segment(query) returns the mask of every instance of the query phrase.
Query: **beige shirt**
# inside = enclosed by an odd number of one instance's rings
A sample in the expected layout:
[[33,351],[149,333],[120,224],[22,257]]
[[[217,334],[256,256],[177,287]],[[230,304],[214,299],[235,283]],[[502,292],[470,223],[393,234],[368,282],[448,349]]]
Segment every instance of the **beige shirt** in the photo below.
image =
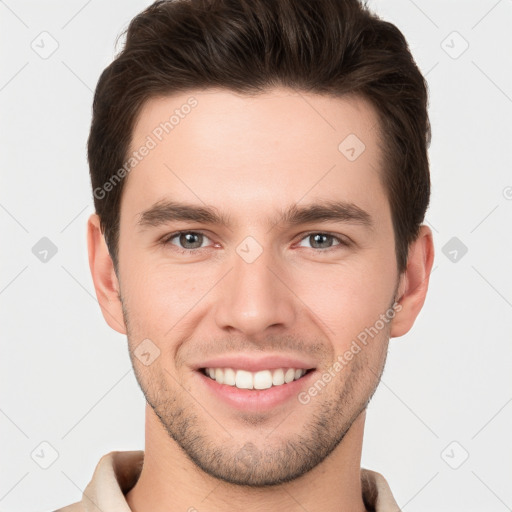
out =
[[[112,451],[101,458],[96,467],[92,478],[83,493],[81,501],[75,503],[59,509],[53,512],[131,512],[124,495],[135,485],[142,469],[144,451]],[[384,477],[379,473],[367,469],[361,468],[361,476],[363,499],[368,510],[379,512],[401,512]]]

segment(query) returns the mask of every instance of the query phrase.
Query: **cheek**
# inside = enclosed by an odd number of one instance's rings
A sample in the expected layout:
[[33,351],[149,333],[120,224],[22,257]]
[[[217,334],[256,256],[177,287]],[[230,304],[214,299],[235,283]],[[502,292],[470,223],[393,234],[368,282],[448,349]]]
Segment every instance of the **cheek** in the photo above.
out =
[[315,315],[311,317],[316,321],[340,351],[345,348],[361,331],[374,325],[381,315],[385,313],[392,302],[392,298],[397,278],[395,259],[383,257],[383,253],[376,253],[375,257],[366,259],[355,265],[333,265],[317,266],[309,272],[302,272],[300,280],[294,278],[296,293]]
[[137,256],[133,254],[123,262],[122,285],[122,294],[129,313],[133,329],[137,329],[137,334],[158,339],[164,339],[176,333],[187,314],[192,312],[194,307],[211,287],[209,278],[196,270],[190,265],[150,264],[150,259]]

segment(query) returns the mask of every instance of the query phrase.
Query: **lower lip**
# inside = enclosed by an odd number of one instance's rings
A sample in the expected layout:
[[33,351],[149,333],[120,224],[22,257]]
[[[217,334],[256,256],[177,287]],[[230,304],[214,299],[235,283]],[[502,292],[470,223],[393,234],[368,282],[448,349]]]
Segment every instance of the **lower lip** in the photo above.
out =
[[298,401],[298,395],[304,388],[308,387],[310,382],[316,371],[314,370],[309,372],[299,379],[286,384],[271,387],[263,390],[247,389],[240,389],[234,386],[219,383],[215,380],[207,376],[200,371],[197,372],[201,380],[205,385],[215,396],[229,405],[238,409],[253,412],[263,412],[282,404],[293,398]]

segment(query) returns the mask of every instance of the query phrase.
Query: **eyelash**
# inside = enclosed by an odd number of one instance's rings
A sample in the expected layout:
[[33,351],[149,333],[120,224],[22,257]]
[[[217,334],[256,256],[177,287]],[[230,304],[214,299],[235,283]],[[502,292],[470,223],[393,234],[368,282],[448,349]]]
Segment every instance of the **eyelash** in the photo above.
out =
[[[174,250],[181,254],[194,255],[205,249],[209,247],[204,247],[193,249],[184,249],[170,243],[171,240],[183,234],[198,234],[208,238],[210,237],[201,231],[186,231],[181,231],[175,232],[162,238],[160,242],[163,246],[173,245],[173,250]],[[313,235],[319,234],[331,237],[339,243],[331,247],[325,249],[305,248],[310,249],[318,253],[329,253],[338,248],[347,247],[352,244],[343,238],[327,232],[317,231],[313,231],[303,235],[299,242]]]

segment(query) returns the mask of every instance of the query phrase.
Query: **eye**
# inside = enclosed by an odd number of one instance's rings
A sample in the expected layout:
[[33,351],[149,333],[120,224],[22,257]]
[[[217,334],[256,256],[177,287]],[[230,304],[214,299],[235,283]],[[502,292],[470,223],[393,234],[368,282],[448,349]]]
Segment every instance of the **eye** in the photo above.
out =
[[[326,251],[332,249],[337,246],[348,246],[349,244],[343,239],[337,236],[327,233],[318,232],[310,233],[300,240],[309,240],[311,244],[311,249],[320,249],[322,251]],[[338,243],[333,244],[334,241]],[[300,246],[304,246],[301,243]]]
[[[210,240],[204,233],[197,231],[179,231],[166,236],[160,242],[165,246],[172,245],[174,250],[183,254],[194,254],[207,247]],[[303,241],[309,240],[310,245],[309,248],[318,250],[315,252],[328,252],[331,250],[335,250],[337,246],[345,247],[351,244],[342,237],[327,233],[319,232],[312,232],[305,235],[300,241],[299,246],[304,247],[309,247],[303,245]]]
[[[167,236],[161,241],[165,245],[169,244],[176,245],[178,251],[184,253],[188,252],[192,252],[195,250],[203,248],[203,242],[210,239],[200,232],[190,231],[181,231]],[[178,244],[172,242],[176,239]]]

